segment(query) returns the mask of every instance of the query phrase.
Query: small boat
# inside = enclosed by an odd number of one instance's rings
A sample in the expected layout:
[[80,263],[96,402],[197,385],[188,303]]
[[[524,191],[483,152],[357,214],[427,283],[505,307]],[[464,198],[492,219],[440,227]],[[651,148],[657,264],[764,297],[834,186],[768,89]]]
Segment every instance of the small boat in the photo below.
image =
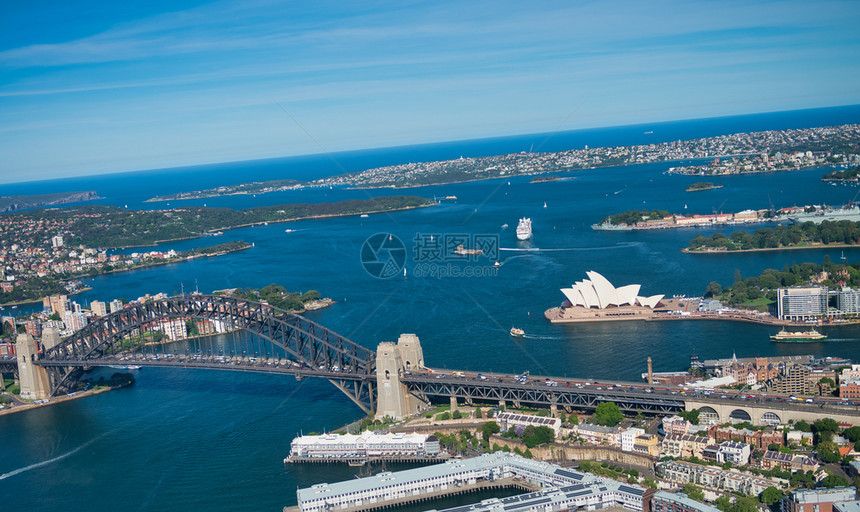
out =
[[461,244],[459,244],[453,253],[460,256],[479,255],[483,254],[483,249],[467,249]]
[[775,335],[770,336],[770,340],[777,342],[808,342],[819,341],[827,339],[826,335],[818,332],[814,328],[807,331],[789,332],[783,329]]
[[370,216],[367,214],[362,214],[361,213],[360,218],[367,218]]
[[500,267],[501,267],[501,263],[497,261],[496,261],[493,266],[497,268]]
[[547,208],[547,203],[545,202],[544,201],[543,208]]
[[404,266],[403,273],[403,277],[406,278],[407,276],[407,270]]
[[510,335],[516,337],[524,337],[525,333],[524,330],[514,327],[513,326],[510,330]]
[[501,226],[502,229],[506,229],[510,226],[506,223],[505,223]]
[[291,229],[287,229],[286,228],[285,233],[291,233],[295,231],[296,230]]

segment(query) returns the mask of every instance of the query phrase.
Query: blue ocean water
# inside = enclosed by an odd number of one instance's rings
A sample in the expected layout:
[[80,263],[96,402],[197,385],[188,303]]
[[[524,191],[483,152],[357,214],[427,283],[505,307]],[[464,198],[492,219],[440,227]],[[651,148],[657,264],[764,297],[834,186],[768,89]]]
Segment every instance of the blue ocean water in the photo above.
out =
[[[428,197],[458,196],[435,207],[396,213],[302,221],[226,231],[222,237],[169,243],[158,247],[182,249],[231,240],[254,242],[254,248],[232,254],[87,279],[93,290],[74,297],[79,302],[137,297],[148,293],[262,286],[274,282],[296,291],[315,289],[339,302],[307,316],[366,346],[396,339],[401,332],[415,332],[421,339],[428,366],[636,380],[650,355],[656,371],[685,370],[692,352],[701,358],[810,353],[860,359],[860,327],[831,328],[828,343],[800,345],[771,344],[767,327],[723,322],[631,322],[567,326],[548,324],[542,311],[563,301],[559,290],[595,269],[617,285],[641,283],[641,294],[701,295],[711,280],[731,284],[736,268],[744,277],[796,262],[838,260],[842,250],[781,251],[755,254],[690,255],[679,252],[695,234],[712,235],[713,229],[642,232],[595,232],[588,227],[610,213],[642,207],[702,213],[815,203],[841,204],[856,199],[858,188],[822,183],[822,169],[717,178],[725,188],[695,193],[683,192],[696,178],[663,174],[673,162],[569,172],[569,180],[533,184],[525,177],[412,189],[406,192]],[[223,372],[143,368],[134,387],[0,419],[0,501],[11,510],[214,510],[274,510],[295,503],[295,487],[349,478],[353,469],[336,466],[283,466],[282,461],[296,432],[332,430],[361,417],[361,411],[325,381]],[[567,147],[632,144],[650,136],[659,141],[753,130],[860,122],[860,107],[660,124],[369,151],[333,155],[342,168],[352,170],[403,162],[528,150],[559,150]],[[323,155],[2,186],[1,195],[95,188],[108,204],[155,208],[164,204],[142,202],[153,195],[252,180],[318,177],[343,171]],[[439,262],[437,269],[479,270],[480,277],[424,276],[415,241],[429,234],[499,237],[498,270],[488,258]],[[362,243],[375,233],[392,233],[407,247],[406,274],[382,281],[366,273],[359,258]],[[315,202],[393,193],[334,188],[201,200],[211,206],[243,207],[299,201]],[[523,215],[533,218],[534,240],[518,243],[512,230]],[[526,330],[527,338],[517,341],[507,334],[512,325]],[[860,260],[860,248],[843,251],[850,262]]]

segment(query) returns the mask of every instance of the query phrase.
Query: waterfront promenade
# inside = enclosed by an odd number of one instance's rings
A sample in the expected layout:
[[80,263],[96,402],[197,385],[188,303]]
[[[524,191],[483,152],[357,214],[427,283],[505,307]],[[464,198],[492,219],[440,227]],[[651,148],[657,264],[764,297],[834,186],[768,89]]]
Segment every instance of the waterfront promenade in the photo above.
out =
[[[586,308],[578,306],[574,307],[554,307],[545,311],[544,317],[554,324],[632,321],[671,321],[702,320],[744,322],[777,327],[800,326],[808,327],[812,324],[802,322],[783,320],[768,313],[752,310],[729,309],[718,311],[699,311],[700,298],[674,299],[663,299],[659,308],[652,309],[644,306],[622,306],[603,309]],[[846,321],[841,323],[827,322],[827,326],[852,325],[859,321]]]

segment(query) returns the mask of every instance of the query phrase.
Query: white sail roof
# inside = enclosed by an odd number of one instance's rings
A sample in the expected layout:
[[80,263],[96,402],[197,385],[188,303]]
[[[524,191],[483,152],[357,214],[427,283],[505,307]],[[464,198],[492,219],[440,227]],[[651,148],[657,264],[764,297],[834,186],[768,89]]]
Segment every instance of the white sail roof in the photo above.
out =
[[594,271],[589,271],[585,273],[589,279],[578,281],[570,288],[560,289],[572,306],[582,306],[588,308],[596,307],[602,309],[611,306],[639,305],[654,309],[665,295],[656,295],[648,297],[637,296],[642,285],[636,284],[626,285],[616,289],[607,278]]

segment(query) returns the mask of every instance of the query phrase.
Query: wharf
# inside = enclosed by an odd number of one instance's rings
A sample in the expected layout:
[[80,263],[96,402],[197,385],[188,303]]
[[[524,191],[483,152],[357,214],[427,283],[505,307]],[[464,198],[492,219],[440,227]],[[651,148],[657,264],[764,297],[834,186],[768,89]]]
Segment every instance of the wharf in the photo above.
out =
[[[514,477],[507,477],[491,481],[480,481],[473,484],[463,484],[452,488],[424,493],[418,495],[408,496],[385,500],[360,506],[356,506],[345,508],[337,508],[338,512],[359,512],[398,507],[409,504],[480,491],[499,489],[513,488],[528,492],[535,492],[541,489],[541,485]],[[292,507],[284,507],[282,512],[301,512],[299,505]]]

